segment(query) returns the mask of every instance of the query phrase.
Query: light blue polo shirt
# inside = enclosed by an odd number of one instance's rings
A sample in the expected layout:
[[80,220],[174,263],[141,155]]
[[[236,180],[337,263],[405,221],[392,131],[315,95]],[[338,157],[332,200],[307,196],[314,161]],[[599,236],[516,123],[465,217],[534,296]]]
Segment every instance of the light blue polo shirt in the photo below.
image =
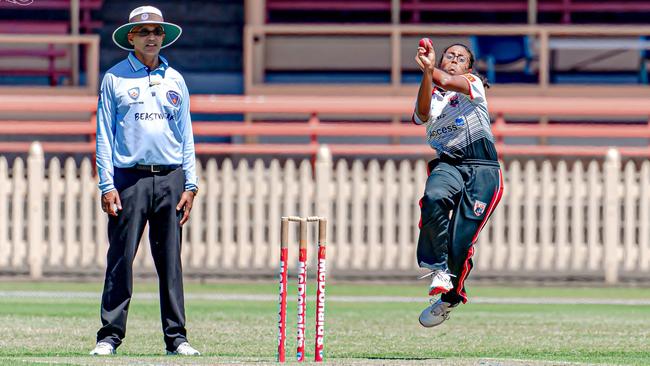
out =
[[113,178],[114,167],[123,168],[132,167],[137,164],[174,165],[181,165],[185,175],[185,190],[197,189],[197,178],[195,168],[195,154],[190,112],[189,94],[183,78],[180,73],[170,67],[166,59],[160,56],[160,64],[157,69],[151,71],[134,56],[131,52],[127,58],[107,71],[102,81],[97,110],[97,127],[96,160],[99,178],[99,188],[103,194],[115,189]]

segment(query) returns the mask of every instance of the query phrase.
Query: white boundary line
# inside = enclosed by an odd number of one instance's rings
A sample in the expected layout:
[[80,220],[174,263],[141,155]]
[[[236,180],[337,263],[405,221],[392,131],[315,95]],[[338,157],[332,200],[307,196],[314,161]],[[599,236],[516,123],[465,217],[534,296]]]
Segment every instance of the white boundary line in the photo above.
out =
[[[604,299],[582,298],[544,298],[512,297],[508,298],[498,297],[472,297],[469,303],[482,304],[507,304],[530,305],[612,305],[639,306],[650,306],[650,299]],[[101,292],[72,292],[50,291],[0,291],[0,298],[27,298],[78,299],[94,299],[101,300]],[[366,296],[329,296],[325,299],[329,302],[362,303],[420,303],[427,302],[427,297]],[[185,300],[233,301],[277,301],[279,295],[261,294],[235,294],[185,293]],[[147,293],[134,293],[133,298],[141,300],[158,300],[158,293],[145,292]],[[314,301],[314,297],[310,297],[310,301]]]

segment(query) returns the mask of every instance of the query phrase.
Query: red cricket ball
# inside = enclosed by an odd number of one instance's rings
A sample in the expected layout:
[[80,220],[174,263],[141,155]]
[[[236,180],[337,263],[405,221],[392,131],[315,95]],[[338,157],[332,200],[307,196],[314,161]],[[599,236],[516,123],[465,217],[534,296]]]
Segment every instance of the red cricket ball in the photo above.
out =
[[427,38],[421,38],[419,42],[419,47],[422,47],[428,50],[429,49],[433,47],[431,39]]

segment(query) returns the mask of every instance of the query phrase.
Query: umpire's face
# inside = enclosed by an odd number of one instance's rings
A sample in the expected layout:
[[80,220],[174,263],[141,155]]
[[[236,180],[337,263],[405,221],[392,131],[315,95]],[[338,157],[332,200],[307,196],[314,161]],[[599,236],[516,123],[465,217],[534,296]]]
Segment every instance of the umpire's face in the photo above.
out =
[[164,30],[162,26],[154,24],[146,24],[134,27],[128,34],[128,40],[134,47],[135,52],[148,56],[156,56],[160,53],[161,46],[165,36]]

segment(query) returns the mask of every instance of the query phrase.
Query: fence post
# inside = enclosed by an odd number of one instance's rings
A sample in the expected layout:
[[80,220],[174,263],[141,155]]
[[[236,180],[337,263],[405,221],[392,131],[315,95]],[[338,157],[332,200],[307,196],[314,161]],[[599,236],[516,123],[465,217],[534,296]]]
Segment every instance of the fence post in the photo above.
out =
[[44,173],[45,165],[44,156],[41,144],[36,141],[30,146],[29,155],[27,161],[27,179],[28,219],[27,226],[28,230],[27,234],[29,251],[28,258],[31,279],[39,279],[42,277],[43,267],[44,248],[43,244],[44,220],[43,214],[44,200]]
[[[314,166],[315,192],[315,208],[315,215],[327,218],[329,217],[332,195],[332,167],[333,165],[331,152],[327,145],[320,145],[317,152],[316,160]],[[331,232],[331,225],[327,225],[325,238],[330,238],[328,232]],[[331,257],[332,252],[330,252]]]
[[314,214],[318,216],[328,217],[331,198],[332,164],[332,159],[331,152],[327,145],[320,145],[318,149],[315,165],[316,193],[315,211]]
[[605,284],[615,284],[618,282],[619,258],[618,250],[619,244],[620,221],[619,223],[620,209],[619,195],[620,169],[621,164],[620,155],[617,149],[612,148],[608,150],[604,166],[605,179],[604,180],[604,217],[603,221],[604,231],[604,242],[603,261],[605,280]]

